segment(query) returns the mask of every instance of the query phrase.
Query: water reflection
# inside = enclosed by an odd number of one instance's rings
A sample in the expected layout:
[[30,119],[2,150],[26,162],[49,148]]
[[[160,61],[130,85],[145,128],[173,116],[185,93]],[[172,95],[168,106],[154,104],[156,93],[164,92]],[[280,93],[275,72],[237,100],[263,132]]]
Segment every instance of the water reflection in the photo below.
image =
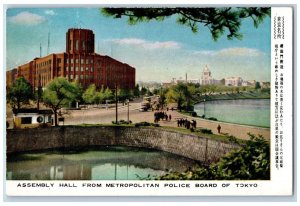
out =
[[[205,104],[205,115],[207,118],[212,117],[219,119],[217,120],[233,123],[250,125],[257,126],[270,127],[270,99],[243,99],[239,100],[222,100],[207,102]],[[199,103],[194,106],[194,109],[197,113],[200,116],[204,115],[204,103]]]
[[150,173],[151,177],[162,175],[168,170],[182,172],[188,168],[198,165],[195,161],[179,156],[164,152],[149,150],[124,147],[107,147],[101,149],[77,152],[69,152],[65,153],[61,152],[33,153],[21,154],[9,156],[7,160],[7,179],[10,180],[137,180],[141,178],[146,178]]

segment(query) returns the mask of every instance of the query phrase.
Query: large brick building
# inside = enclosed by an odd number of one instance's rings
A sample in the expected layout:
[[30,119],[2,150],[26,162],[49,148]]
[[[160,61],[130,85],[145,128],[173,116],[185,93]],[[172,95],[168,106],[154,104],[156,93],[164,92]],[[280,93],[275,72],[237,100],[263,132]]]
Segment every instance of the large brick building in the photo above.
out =
[[44,87],[52,80],[57,77],[66,77],[69,81],[73,81],[77,80],[84,88],[94,83],[98,88],[102,86],[111,88],[115,88],[116,83],[119,88],[128,89],[134,88],[135,84],[135,68],[114,59],[108,56],[105,56],[95,53],[94,48],[95,43],[94,40],[95,38],[92,30],[84,29],[69,29],[66,35],[66,51],[62,53],[51,54],[40,58],[36,58],[29,62],[7,72],[6,74],[7,86],[10,86],[17,77],[22,76],[25,78],[36,88],[40,82],[41,86]]

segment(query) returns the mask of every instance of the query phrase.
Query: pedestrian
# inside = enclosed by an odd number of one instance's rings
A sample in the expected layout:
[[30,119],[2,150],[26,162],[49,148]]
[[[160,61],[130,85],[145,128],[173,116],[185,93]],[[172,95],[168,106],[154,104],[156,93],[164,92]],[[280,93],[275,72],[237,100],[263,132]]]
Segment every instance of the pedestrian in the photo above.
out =
[[217,128],[219,134],[220,134],[221,128],[221,126],[219,124]]
[[169,121],[171,121],[172,117],[170,113],[169,117]]

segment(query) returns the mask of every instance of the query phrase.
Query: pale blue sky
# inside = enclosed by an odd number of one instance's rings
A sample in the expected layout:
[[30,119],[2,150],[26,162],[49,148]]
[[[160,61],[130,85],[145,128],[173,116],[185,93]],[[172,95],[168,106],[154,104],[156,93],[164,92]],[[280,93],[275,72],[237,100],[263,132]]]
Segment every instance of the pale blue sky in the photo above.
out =
[[11,8],[7,10],[6,27],[6,69],[9,70],[16,66],[27,62],[39,56],[39,45],[42,44],[42,56],[46,55],[47,49],[48,32],[50,32],[50,53],[65,52],[65,34],[69,28],[84,28],[93,30],[95,34],[95,49],[97,53],[109,55],[118,60],[127,63],[136,68],[136,80],[165,82],[175,78],[184,77],[187,72],[189,79],[200,79],[203,67],[208,64],[214,78],[219,79],[232,76],[239,76],[246,80],[270,81],[270,18],[266,18],[258,29],[254,28],[252,21],[244,19],[241,30],[244,36],[242,40],[227,40],[226,35],[222,36],[217,42],[213,41],[210,33],[206,27],[199,27],[199,32],[195,35],[188,27],[177,25],[175,17],[171,17],[162,22],[151,21],[147,23],[142,23],[132,26],[127,24],[126,18],[116,19],[104,17],[97,8]]

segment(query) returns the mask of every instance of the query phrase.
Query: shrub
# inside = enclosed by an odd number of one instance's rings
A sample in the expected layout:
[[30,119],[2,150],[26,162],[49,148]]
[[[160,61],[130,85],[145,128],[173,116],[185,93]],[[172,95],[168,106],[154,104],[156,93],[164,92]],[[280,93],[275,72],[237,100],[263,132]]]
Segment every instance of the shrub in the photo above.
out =
[[197,115],[197,113],[193,111],[193,112],[190,113],[191,116],[196,117]]
[[251,139],[247,141],[245,145],[243,145],[241,149],[233,151],[224,157],[218,162],[207,167],[199,166],[194,169],[190,169],[182,173],[175,172],[171,172],[161,176],[156,179],[163,180],[270,180],[270,146],[268,142],[260,135],[258,136],[248,133]]
[[200,128],[200,132],[204,134],[213,134],[212,130],[205,128],[201,129]]
[[211,117],[209,117],[208,120],[217,121],[217,118]]

